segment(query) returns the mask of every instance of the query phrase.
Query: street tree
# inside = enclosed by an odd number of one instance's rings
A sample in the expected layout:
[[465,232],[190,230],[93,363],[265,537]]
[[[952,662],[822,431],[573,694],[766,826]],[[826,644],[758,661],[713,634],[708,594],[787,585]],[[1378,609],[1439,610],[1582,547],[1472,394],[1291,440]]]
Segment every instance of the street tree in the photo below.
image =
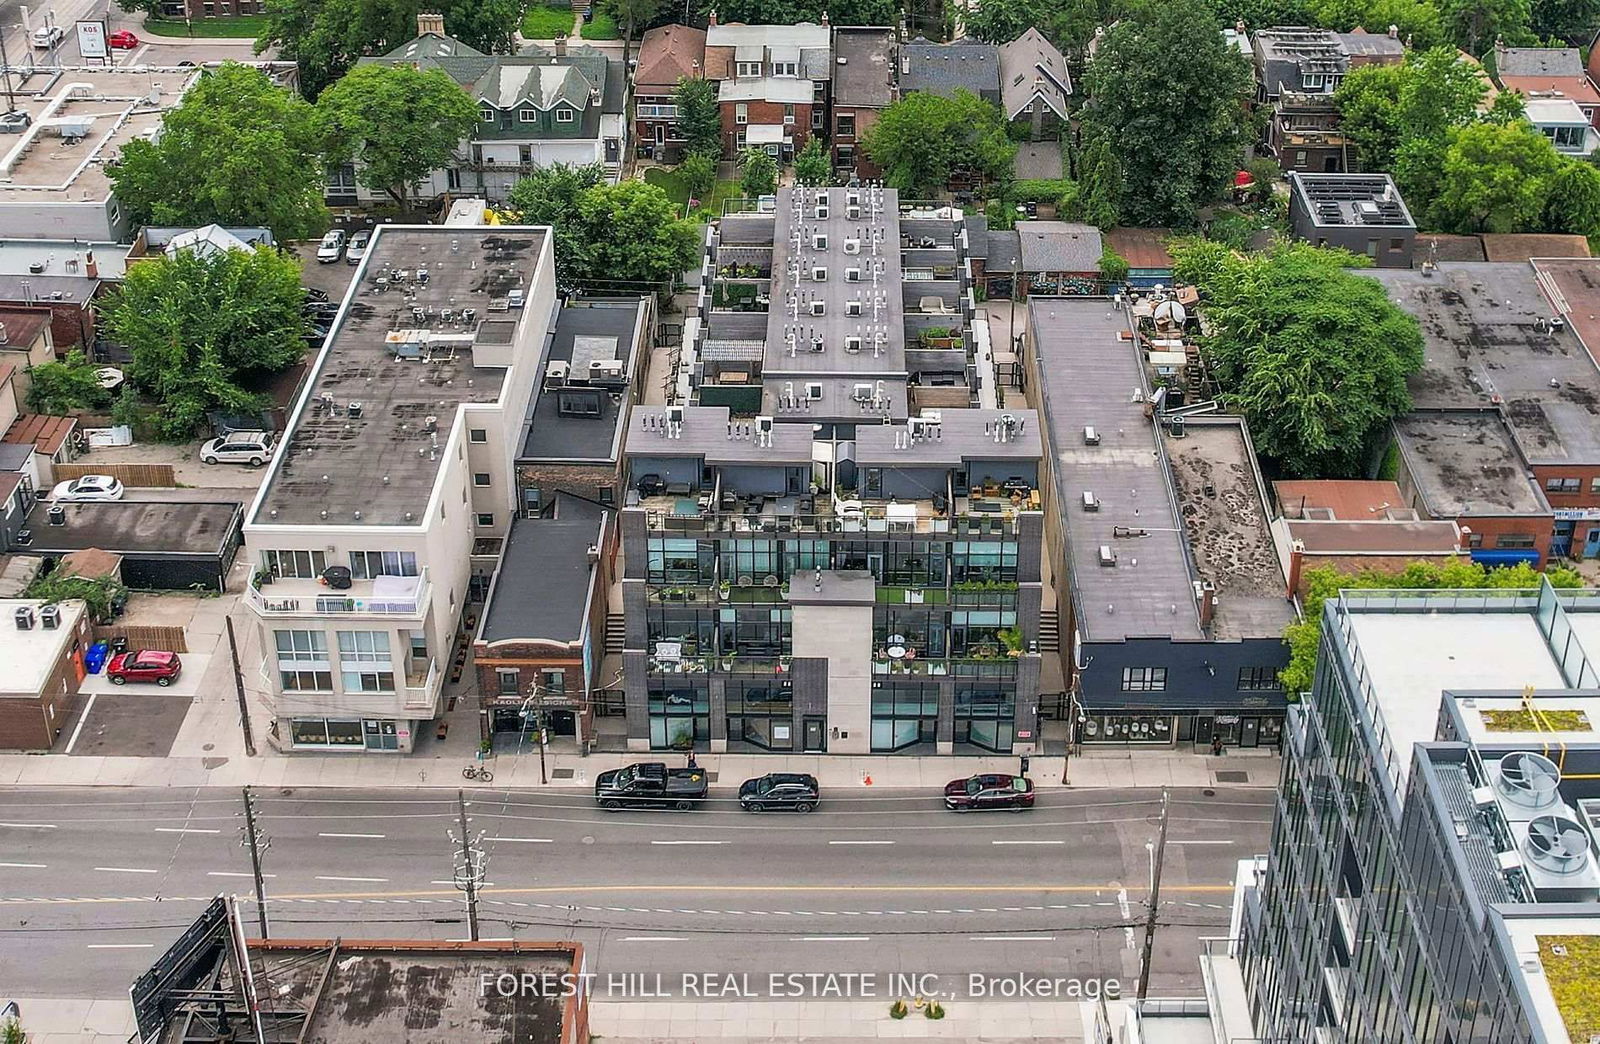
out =
[[1439,191],[1431,215],[1443,230],[1464,233],[1501,233],[1534,231],[1542,228],[1549,189],[1566,160],[1557,153],[1549,139],[1526,123],[1503,125],[1484,122],[1455,131],[1445,154],[1439,178]]
[[886,182],[904,193],[928,199],[944,189],[953,174],[961,172],[989,182],[1009,177],[1018,146],[1009,140],[1000,112],[994,105],[961,88],[948,98],[928,92],[916,92],[889,105],[862,138],[863,149],[872,162],[883,170]]
[[570,288],[581,267],[585,233],[581,226],[579,204],[586,192],[604,182],[604,171],[600,165],[571,166],[555,164],[534,171],[518,180],[507,195],[507,205],[523,224],[546,225],[552,228],[558,281],[566,288]]
[[328,159],[334,163],[354,162],[357,181],[369,189],[386,192],[402,208],[410,206],[413,187],[450,161],[479,118],[476,103],[451,76],[436,68],[422,69],[409,65],[359,65],[321,95],[316,106],[325,137]]
[[722,134],[721,115],[717,97],[717,86],[714,81],[684,78],[680,80],[674,92],[674,101],[677,107],[677,123],[686,143],[686,153],[699,153],[720,159],[722,152]]
[[312,100],[365,56],[384,54],[416,37],[418,12],[442,12],[447,32],[457,40],[486,53],[511,53],[514,49],[514,33],[522,12],[520,0],[446,0],[442,3],[420,0],[266,0],[267,26],[254,46],[258,54],[277,46],[280,58],[298,63],[301,91]]
[[601,184],[588,189],[579,200],[579,222],[584,238],[579,282],[584,285],[615,286],[638,292],[650,287],[663,288],[694,264],[698,251],[698,225],[677,215],[674,205],[659,187],[636,181],[625,181],[617,185]]
[[649,27],[658,16],[665,5],[665,0],[603,0],[603,6],[614,18],[622,33],[623,49],[623,69],[629,69],[633,42],[640,27]]
[[828,184],[831,179],[831,168],[828,155],[819,138],[813,136],[794,158],[795,181],[801,185],[820,186]]
[[1535,45],[1539,42],[1530,29],[1532,15],[1530,0],[1439,0],[1440,12],[1446,33],[1452,43],[1473,56],[1482,55],[1500,39],[1510,46]]
[[1089,100],[1081,112],[1084,149],[1098,158],[1085,169],[1086,197],[1098,200],[1122,223],[1132,225],[1191,227],[1199,209],[1218,197],[1241,161],[1247,125],[1246,102],[1253,86],[1248,60],[1224,41],[1214,13],[1202,0],[1145,0],[1106,33],[1087,70]]
[[171,257],[156,257],[130,267],[121,286],[110,295],[100,313],[110,339],[127,347],[132,355],[129,375],[146,398],[162,406],[155,421],[164,438],[188,438],[211,409],[246,410],[255,406],[257,398],[240,387],[240,377],[277,372],[299,360],[304,352],[302,308],[304,297],[297,260],[263,246],[253,250],[205,252],[188,250]]
[[775,190],[778,174],[777,162],[761,148],[752,147],[744,150],[738,158],[738,165],[741,170],[741,191],[744,197],[751,198],[772,194]]
[[273,85],[263,72],[230,62],[204,74],[162,121],[162,133],[152,141],[138,136],[123,146],[117,159],[106,168],[118,198],[133,223],[194,227],[211,223],[233,226],[265,226],[282,242],[319,235],[328,224],[319,136],[311,107],[287,91]]
[[1243,255],[1216,244],[1187,243],[1175,249],[1176,276],[1200,287],[1211,332],[1203,339],[1226,405],[1247,417],[1256,446],[1286,474],[1301,477],[1350,477],[1360,474],[1374,435],[1412,404],[1405,380],[1423,364],[1422,338],[1417,322],[1387,298],[1383,285],[1345,270],[1359,259],[1343,251],[1318,249],[1305,244],[1280,245],[1263,254]]
[[108,405],[111,396],[100,383],[97,366],[90,362],[81,350],[72,349],[64,359],[54,360],[32,367],[29,373],[31,381],[26,398],[26,408],[36,413],[59,416]]

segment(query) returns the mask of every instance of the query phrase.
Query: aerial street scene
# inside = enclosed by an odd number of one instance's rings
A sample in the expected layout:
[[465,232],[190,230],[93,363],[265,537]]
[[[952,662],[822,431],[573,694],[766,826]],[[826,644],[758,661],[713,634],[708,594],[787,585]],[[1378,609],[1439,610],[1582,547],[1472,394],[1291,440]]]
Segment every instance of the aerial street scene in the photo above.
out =
[[1600,1017],[1600,0],[362,0],[0,0],[0,1044],[751,1044],[909,1039],[1011,1044],[1598,1044]]

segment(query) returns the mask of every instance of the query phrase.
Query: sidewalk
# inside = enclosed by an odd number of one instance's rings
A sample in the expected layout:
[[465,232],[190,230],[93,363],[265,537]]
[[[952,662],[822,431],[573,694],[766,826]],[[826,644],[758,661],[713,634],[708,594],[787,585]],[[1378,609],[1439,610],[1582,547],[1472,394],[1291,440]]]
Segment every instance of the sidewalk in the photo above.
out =
[[[240,787],[245,785],[280,788],[331,787],[350,789],[482,786],[462,779],[463,758],[373,754],[291,755],[267,753],[254,758],[235,756],[145,758],[12,754],[0,755],[0,786]],[[748,777],[776,771],[809,772],[826,788],[864,791],[870,788],[936,788],[953,779],[983,772],[1016,772],[1018,757],[897,757],[893,756],[705,754],[696,760],[712,774],[712,783],[724,787]],[[1280,761],[1270,752],[1235,752],[1219,758],[1179,751],[1119,750],[1072,756],[1065,785],[1077,789],[1155,787],[1276,787]],[[550,783],[541,785],[538,753],[492,759],[493,788],[589,789],[599,771],[653,759],[681,765],[682,755],[658,752],[577,754],[549,753],[545,760]],[[1063,758],[1034,756],[1028,773],[1041,788],[1062,787]]]
[[719,1041],[725,1044],[808,1040],[847,1044],[885,1039],[935,1039],[947,1041],[997,1041],[1038,1039],[1059,1042],[1083,1041],[1082,1002],[1065,1000],[1003,1001],[948,1000],[945,1004],[946,1016],[932,1021],[914,1009],[901,1021],[888,1017],[889,999],[849,1001],[820,1000],[713,1002],[591,1002],[590,1026],[593,1036],[610,1044],[668,1044],[675,1041]]

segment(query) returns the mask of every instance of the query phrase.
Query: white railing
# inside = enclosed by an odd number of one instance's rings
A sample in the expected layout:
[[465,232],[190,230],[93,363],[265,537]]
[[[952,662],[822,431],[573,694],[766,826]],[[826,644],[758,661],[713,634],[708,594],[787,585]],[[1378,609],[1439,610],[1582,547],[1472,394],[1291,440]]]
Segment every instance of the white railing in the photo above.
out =
[[357,581],[347,590],[328,589],[315,580],[279,579],[263,590],[252,583],[246,590],[246,603],[263,616],[288,615],[313,616],[337,614],[417,616],[425,610],[429,596],[429,583],[425,567],[416,578],[416,585],[412,590],[396,594],[374,595],[372,581]]
[[406,709],[431,709],[436,701],[436,694],[438,690],[439,676],[437,660],[430,658],[428,670],[421,686],[415,686],[408,683],[405,687]]

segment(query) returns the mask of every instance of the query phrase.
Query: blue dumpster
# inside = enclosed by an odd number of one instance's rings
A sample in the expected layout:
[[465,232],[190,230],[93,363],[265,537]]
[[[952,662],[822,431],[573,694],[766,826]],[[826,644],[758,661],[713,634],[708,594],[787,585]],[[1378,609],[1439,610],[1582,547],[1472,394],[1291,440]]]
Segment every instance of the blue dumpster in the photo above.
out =
[[108,657],[108,645],[104,642],[98,642],[91,645],[86,652],[84,661],[86,669],[91,675],[100,673]]

